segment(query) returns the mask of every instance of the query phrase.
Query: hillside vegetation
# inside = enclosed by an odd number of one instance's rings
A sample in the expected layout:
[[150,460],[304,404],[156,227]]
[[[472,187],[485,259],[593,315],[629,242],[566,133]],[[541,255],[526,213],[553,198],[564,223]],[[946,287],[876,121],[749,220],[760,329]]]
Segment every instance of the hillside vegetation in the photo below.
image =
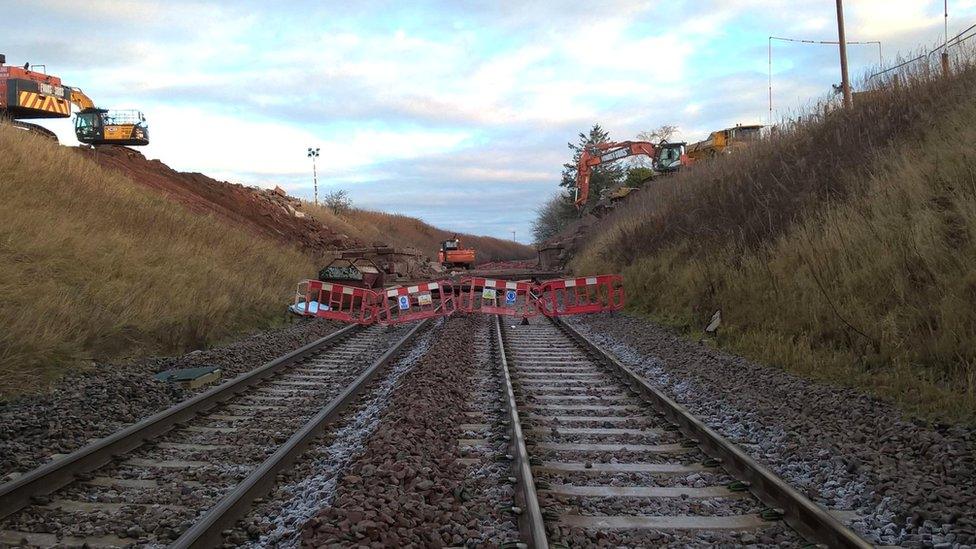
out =
[[[455,233],[434,227],[419,219],[402,215],[352,208],[337,214],[327,208],[306,203],[304,209],[326,225],[357,240],[367,243],[383,242],[400,247],[413,247],[426,254],[429,258],[434,259],[442,241],[451,238]],[[463,246],[475,248],[479,262],[516,259],[527,259],[536,257],[536,252],[534,248],[511,241],[490,237],[462,234],[460,236]]]
[[134,184],[116,171],[106,169],[64,147],[0,124],[0,271],[0,395],[39,389],[71,365],[150,352],[173,352],[203,345],[267,323],[280,315],[294,283],[316,271],[307,257],[294,249],[248,233],[208,215],[197,214],[151,190]]
[[781,127],[768,140],[744,152],[697,165],[676,176],[658,180],[600,224],[574,264],[577,271],[622,270],[626,278],[631,309],[693,332],[701,329],[716,310],[723,311],[718,344],[745,355],[809,376],[864,388],[899,403],[906,411],[947,419],[972,421],[976,416],[976,148],[976,71],[971,58],[957,62],[951,78],[945,79],[925,65],[901,73],[897,82],[875,83],[876,92],[859,98],[852,110],[822,108],[803,123]]

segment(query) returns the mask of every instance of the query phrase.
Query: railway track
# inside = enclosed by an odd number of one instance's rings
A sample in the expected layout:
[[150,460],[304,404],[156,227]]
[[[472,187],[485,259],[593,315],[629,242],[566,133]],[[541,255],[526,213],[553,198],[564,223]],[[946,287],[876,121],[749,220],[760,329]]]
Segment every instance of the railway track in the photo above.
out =
[[529,325],[508,326],[496,320],[495,337],[503,373],[513,461],[516,474],[516,502],[521,539],[530,547],[605,545],[645,546],[676,545],[813,543],[831,547],[871,547],[863,539],[669,399],[569,325],[540,318]]
[[0,487],[0,546],[83,546],[87,547],[130,546],[212,547],[222,544],[223,533],[273,486],[278,473],[286,469],[315,437],[336,420],[375,375],[415,338],[426,322],[394,328],[350,326],[344,329],[39,468]]

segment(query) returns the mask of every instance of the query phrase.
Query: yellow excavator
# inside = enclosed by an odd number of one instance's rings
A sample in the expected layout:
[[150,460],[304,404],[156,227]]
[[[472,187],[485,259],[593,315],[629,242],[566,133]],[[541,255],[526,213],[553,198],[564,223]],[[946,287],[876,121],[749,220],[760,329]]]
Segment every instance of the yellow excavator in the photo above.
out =
[[78,106],[80,110],[75,119],[75,131],[77,139],[83,143],[94,145],[104,145],[109,144],[118,145],[141,146],[149,144],[148,126],[142,112],[135,110],[112,110],[97,108],[89,97],[80,88],[70,88],[70,102]]
[[72,102],[80,109],[75,122],[76,137],[80,142],[95,145],[130,145],[139,146],[149,144],[148,129],[144,115],[138,111],[115,111],[97,108],[92,100],[80,89],[64,85],[59,77],[38,71],[28,63],[22,66],[6,65],[6,56],[0,53],[0,119],[11,121],[15,126],[44,136],[57,141],[56,135],[48,129],[23,121],[33,119],[70,118]]

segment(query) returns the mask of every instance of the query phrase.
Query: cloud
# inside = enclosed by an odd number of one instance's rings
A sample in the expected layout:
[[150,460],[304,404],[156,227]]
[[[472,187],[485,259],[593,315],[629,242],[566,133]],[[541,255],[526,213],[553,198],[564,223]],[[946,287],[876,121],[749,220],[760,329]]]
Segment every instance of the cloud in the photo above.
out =
[[[347,187],[358,204],[395,208],[455,228],[504,236],[511,227],[526,235],[534,209],[554,192],[568,154],[565,143],[597,121],[619,140],[667,123],[679,126],[681,139],[695,140],[720,127],[768,119],[767,40],[770,35],[830,41],[836,38],[834,4],[820,0],[720,0],[523,2],[515,0],[460,4],[446,1],[337,3],[302,0],[276,5],[254,1],[232,3],[183,0],[155,3],[118,0],[94,0],[81,9],[67,0],[9,1],[3,14],[21,23],[4,29],[9,61],[45,63],[69,85],[80,86],[102,106],[142,108],[150,119],[152,142],[145,152],[180,169],[206,172],[226,179],[264,185],[279,184],[310,198],[312,187],[305,147],[321,146],[321,185]],[[886,59],[941,39],[941,3],[935,0],[865,0],[847,3],[848,39],[883,41]],[[790,114],[826,94],[839,79],[836,47],[776,43],[773,52],[774,117]],[[954,1],[950,33],[976,19],[976,0]],[[850,47],[854,76],[878,63],[872,47]],[[70,143],[70,121],[45,121]]]

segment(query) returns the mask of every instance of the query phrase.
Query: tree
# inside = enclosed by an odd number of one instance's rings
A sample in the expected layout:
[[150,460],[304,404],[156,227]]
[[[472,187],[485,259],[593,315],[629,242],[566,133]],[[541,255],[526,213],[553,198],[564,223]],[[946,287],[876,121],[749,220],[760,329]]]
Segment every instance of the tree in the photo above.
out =
[[333,214],[339,215],[345,212],[351,207],[352,203],[347,191],[342,189],[332,191],[326,195],[324,202],[327,207],[332,210]]
[[641,187],[646,182],[654,177],[655,173],[652,168],[646,167],[636,166],[629,169],[624,182],[623,185],[627,187]]
[[[571,162],[565,164],[560,185],[568,189],[574,189],[576,185],[577,169],[578,162],[584,150],[594,145],[611,141],[609,134],[599,124],[595,124],[587,134],[580,132],[578,144],[568,143],[569,149],[573,151],[573,157]],[[603,189],[612,188],[620,184],[625,174],[625,168],[620,163],[608,162],[592,169],[591,173],[589,191],[591,197],[598,197]]]
[[677,131],[677,126],[671,125],[663,125],[656,129],[648,131],[644,131],[637,134],[637,139],[657,144],[663,140],[668,142]]
[[532,225],[532,231],[536,243],[540,243],[556,235],[578,216],[574,204],[573,194],[563,191],[553,196],[536,210],[536,217]]
[[[641,132],[636,135],[636,139],[649,142],[656,145],[662,141],[670,141],[673,136],[677,131],[677,126],[671,125],[663,125],[657,129]],[[650,168],[652,165],[652,160],[644,156],[638,156],[633,159],[633,164],[642,168]]]

